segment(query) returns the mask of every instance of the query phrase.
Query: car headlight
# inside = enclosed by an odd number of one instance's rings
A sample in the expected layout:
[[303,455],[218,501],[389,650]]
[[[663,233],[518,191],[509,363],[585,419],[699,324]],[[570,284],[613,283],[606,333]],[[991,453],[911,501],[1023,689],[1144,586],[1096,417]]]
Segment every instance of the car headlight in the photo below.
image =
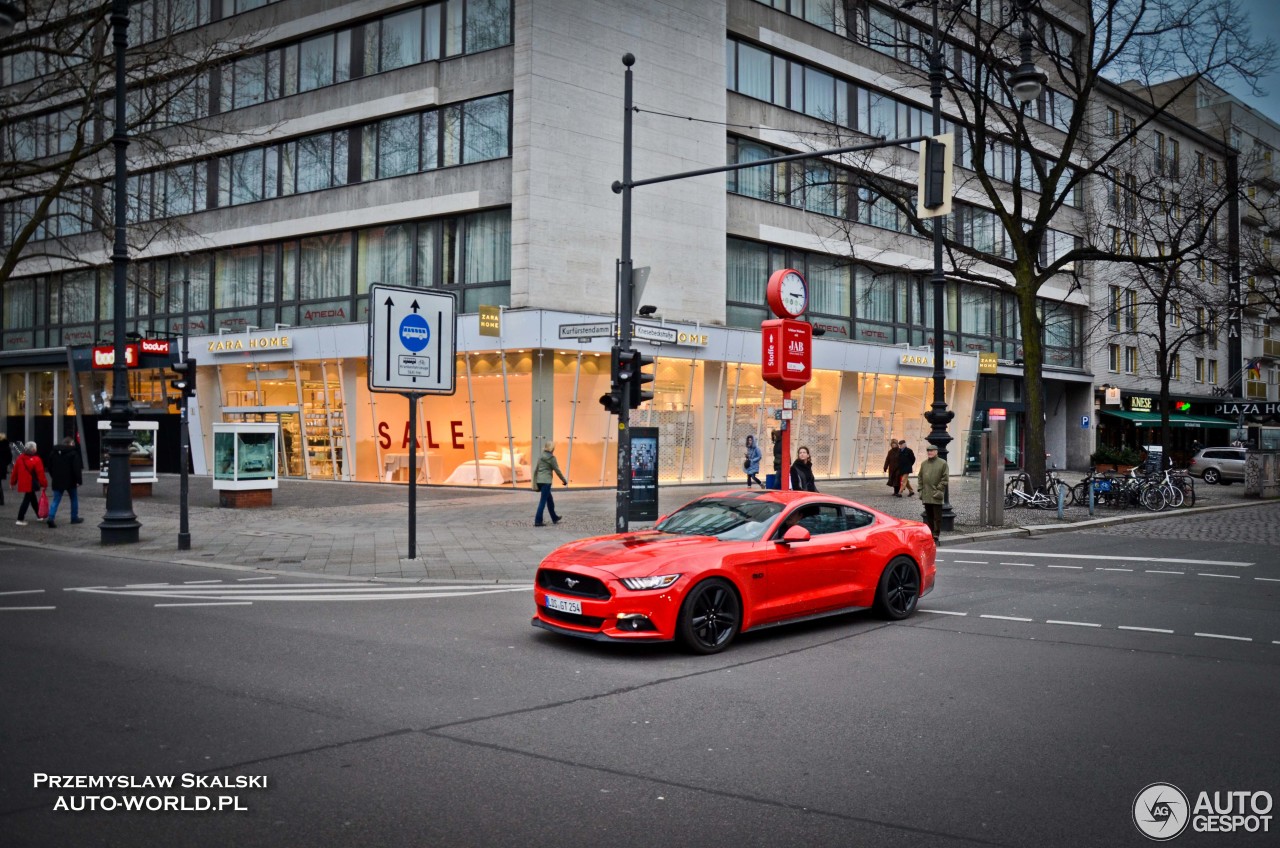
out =
[[630,590],[651,590],[667,588],[679,579],[680,574],[671,574],[667,575],[642,577],[622,578],[620,582]]

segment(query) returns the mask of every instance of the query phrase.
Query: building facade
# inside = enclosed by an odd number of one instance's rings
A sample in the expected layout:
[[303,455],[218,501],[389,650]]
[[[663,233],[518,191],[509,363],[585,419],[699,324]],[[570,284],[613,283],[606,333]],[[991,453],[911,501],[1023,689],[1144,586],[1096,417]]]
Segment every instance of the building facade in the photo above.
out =
[[[446,0],[424,3],[325,0],[159,0],[134,6],[138,38],[156,37],[166,20],[181,38],[244,36],[241,48],[201,72],[165,110],[174,123],[211,128],[203,142],[131,148],[129,206],[134,231],[147,234],[130,254],[128,327],[140,337],[186,338],[200,366],[193,424],[200,471],[217,421],[278,421],[285,474],[346,480],[403,481],[407,473],[407,402],[366,388],[368,290],[375,283],[442,288],[456,293],[459,313],[456,395],[425,400],[416,444],[425,452],[420,480],[458,485],[524,485],[537,444],[555,438],[575,485],[613,485],[612,421],[597,400],[609,386],[608,337],[582,331],[615,316],[621,209],[612,187],[622,166],[624,54],[635,55],[634,177],[642,179],[821,149],[837,139],[920,136],[930,113],[916,54],[886,44],[884,33],[919,43],[921,23],[892,4],[741,0],[672,4],[569,0]],[[769,272],[791,266],[809,280],[811,322],[825,334],[814,342],[814,379],[800,395],[791,444],[811,447],[819,477],[878,475],[889,437],[923,445],[932,390],[933,300],[930,243],[907,230],[900,214],[847,174],[859,168],[900,175],[903,191],[914,190],[914,144],[881,149],[859,164],[831,158],[696,177],[636,189],[632,230],[634,261],[648,272],[637,302],[657,309],[638,345],[657,358],[655,398],[632,421],[661,429],[661,479],[675,482],[736,481],[746,434],[765,442],[781,397],[760,379],[760,324]],[[9,434],[46,442],[77,429],[91,442],[110,373],[80,368],[74,351],[114,341],[108,247],[92,231],[107,179],[72,186],[0,290],[0,378]],[[953,471],[963,470],[992,407],[1009,411],[1007,459],[1020,463],[1023,402],[1022,334],[1011,296],[995,287],[947,281],[944,339]],[[1087,294],[1065,277],[1043,289],[1047,447],[1059,465],[1085,465],[1097,433],[1080,422],[1095,413]],[[176,466],[174,394],[161,370],[131,372],[131,393],[141,415],[161,419],[161,454]],[[10,149],[57,157],[60,104],[49,102],[7,132]],[[1005,249],[988,210],[964,197],[949,223],[957,237],[994,253]],[[0,237],[10,244],[32,218],[34,199],[13,193],[0,199]],[[1072,243],[1085,214],[1083,193],[1044,242],[1050,253]],[[1034,113],[1047,139],[1058,133],[1070,105],[1048,91]],[[36,71],[11,61],[0,67],[0,85],[22,86]],[[480,307],[500,308],[497,336],[481,329]]]

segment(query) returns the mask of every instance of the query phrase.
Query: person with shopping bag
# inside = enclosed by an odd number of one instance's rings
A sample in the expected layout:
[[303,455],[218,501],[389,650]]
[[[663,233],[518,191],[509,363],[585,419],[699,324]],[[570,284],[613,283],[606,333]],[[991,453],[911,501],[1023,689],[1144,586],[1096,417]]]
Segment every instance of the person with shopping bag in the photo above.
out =
[[26,526],[26,513],[30,506],[39,518],[39,496],[43,495],[48,483],[43,464],[37,453],[37,445],[33,440],[25,444],[23,453],[16,460],[10,475],[10,485],[24,496],[18,514],[16,524],[20,526]]

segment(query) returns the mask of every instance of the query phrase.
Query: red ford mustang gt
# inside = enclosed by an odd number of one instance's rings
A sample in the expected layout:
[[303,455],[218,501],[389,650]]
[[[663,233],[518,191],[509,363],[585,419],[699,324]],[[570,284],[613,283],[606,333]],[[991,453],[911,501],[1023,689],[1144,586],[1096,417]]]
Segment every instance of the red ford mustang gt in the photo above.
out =
[[604,641],[679,641],[694,652],[708,654],[725,649],[741,631],[875,607],[887,619],[898,620],[910,616],[934,583],[936,546],[925,524],[896,518],[850,501],[817,493],[740,490],[700,497],[660,521],[652,530],[590,538],[564,545],[544,559],[536,573],[534,626],[560,634]]

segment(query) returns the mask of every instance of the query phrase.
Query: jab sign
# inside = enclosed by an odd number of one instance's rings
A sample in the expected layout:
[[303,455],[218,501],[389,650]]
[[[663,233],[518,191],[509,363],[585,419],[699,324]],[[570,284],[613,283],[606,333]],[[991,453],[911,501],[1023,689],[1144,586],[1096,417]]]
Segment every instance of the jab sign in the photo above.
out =
[[452,292],[375,285],[370,287],[368,382],[371,391],[431,394],[454,394],[456,379],[456,297]]
[[789,391],[806,385],[811,380],[812,326],[806,322],[790,319],[773,319],[762,322],[762,377],[768,384],[782,391]]

